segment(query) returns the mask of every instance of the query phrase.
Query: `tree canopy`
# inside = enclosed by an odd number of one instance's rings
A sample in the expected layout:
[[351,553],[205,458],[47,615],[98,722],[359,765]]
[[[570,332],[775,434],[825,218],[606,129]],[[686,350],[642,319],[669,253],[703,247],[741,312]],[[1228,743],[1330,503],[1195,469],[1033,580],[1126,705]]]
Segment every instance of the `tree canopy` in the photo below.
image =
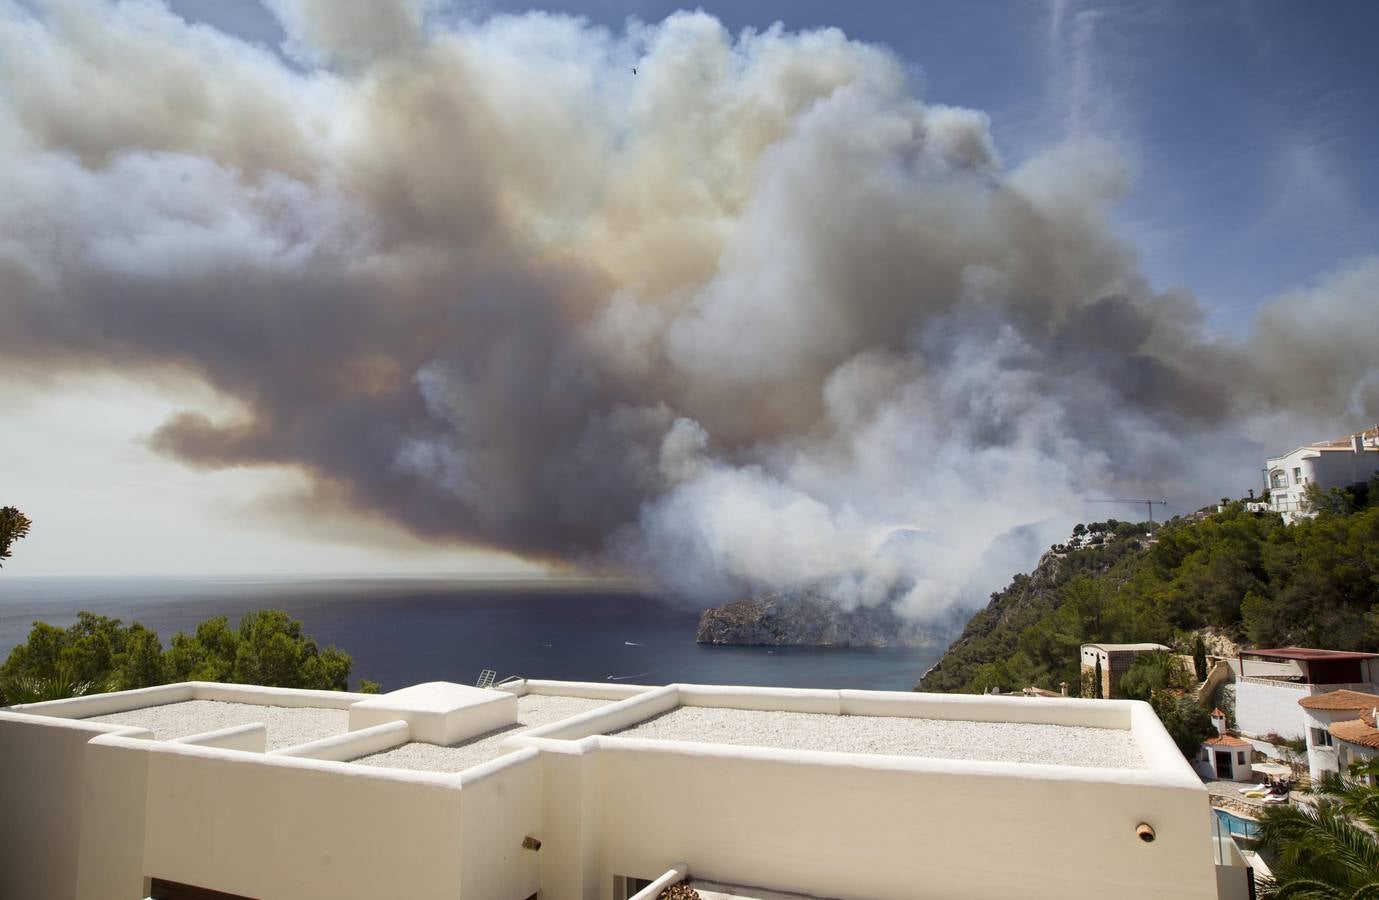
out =
[[1084,549],[1054,548],[1031,575],[1019,575],[970,621],[964,633],[920,684],[922,690],[983,691],[996,685],[1008,691],[1032,684],[1054,690],[1060,682],[1080,684],[1079,645],[1090,642],[1159,642],[1194,653],[1195,631],[1208,627],[1255,646],[1301,645],[1347,650],[1379,650],[1379,487],[1360,486],[1328,494],[1315,517],[1286,527],[1277,514],[1247,512],[1243,502],[1229,502],[1221,512],[1176,518],[1157,529],[1152,543],[1144,539],[1147,524],[1116,523],[1111,541]]
[[31,520],[15,507],[10,506],[0,508],[0,565],[3,565],[3,560],[10,558],[12,544],[28,535],[32,524]]
[[1379,896],[1379,843],[1374,836],[1379,826],[1379,789],[1370,782],[1375,773],[1372,760],[1353,765],[1348,774],[1326,773],[1310,785],[1314,801],[1309,805],[1285,805],[1264,810],[1259,835],[1261,848],[1270,853],[1272,877],[1260,880],[1262,898],[1309,898],[1323,900]]
[[76,623],[66,628],[35,622],[25,643],[14,648],[0,670],[0,689],[9,703],[104,691],[132,689],[179,681],[196,680],[345,691],[352,664],[351,656],[335,646],[320,648],[297,621],[281,610],[262,610],[245,615],[234,629],[224,615],[201,622],[192,634],[175,633],[166,652],[157,633],[136,622],[130,623],[89,612],[80,612]]

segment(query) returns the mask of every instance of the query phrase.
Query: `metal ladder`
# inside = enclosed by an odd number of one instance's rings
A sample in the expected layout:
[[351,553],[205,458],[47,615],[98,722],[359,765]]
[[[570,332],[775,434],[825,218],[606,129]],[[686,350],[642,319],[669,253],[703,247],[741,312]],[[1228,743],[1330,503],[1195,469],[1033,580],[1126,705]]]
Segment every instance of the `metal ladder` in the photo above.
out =
[[496,677],[496,671],[491,669],[483,669],[480,674],[476,684],[477,688],[485,689],[493,687]]

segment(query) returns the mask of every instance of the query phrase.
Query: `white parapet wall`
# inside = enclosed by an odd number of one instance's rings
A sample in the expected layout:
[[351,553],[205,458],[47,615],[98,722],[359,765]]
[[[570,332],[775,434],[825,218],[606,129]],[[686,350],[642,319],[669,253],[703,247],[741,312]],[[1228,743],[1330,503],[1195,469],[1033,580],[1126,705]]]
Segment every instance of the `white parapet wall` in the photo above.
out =
[[192,700],[202,700],[284,707],[309,707],[347,709],[356,703],[379,695],[334,691],[282,688],[202,682],[184,682],[180,683],[9,707],[10,711],[25,714],[75,719],[114,714],[148,707]]
[[[1214,898],[1215,880],[1206,801],[1199,782],[1159,778],[1141,773],[1074,772],[1065,767],[1010,766],[954,760],[925,760],[612,739],[587,756],[598,769],[597,831],[602,837],[598,883],[623,873],[646,878],[682,856],[703,877],[837,898],[939,898],[981,900],[999,897],[1120,898]],[[1155,828],[1156,840],[1147,844],[1136,835],[1141,823]],[[576,896],[554,889],[552,897]]]
[[112,714],[153,706],[198,699],[195,695],[199,682],[182,683],[28,704],[17,705],[7,708],[12,712],[39,716],[75,719]]
[[570,682],[534,679],[518,679],[501,684],[500,689],[516,693],[520,696],[528,693],[593,699],[622,700],[656,689],[656,686],[635,685],[622,683],[594,682]]
[[118,734],[146,739],[153,737],[147,730],[12,713],[0,711],[0,898],[70,898],[75,896],[84,809],[82,775],[90,742],[101,735]]
[[[553,757],[547,766],[583,798],[549,799],[545,833],[577,858],[563,860],[564,878],[543,881],[542,898],[565,900],[595,897],[617,875],[651,879],[683,859],[703,877],[837,898],[953,898],[1034,897],[1213,898],[1216,884],[1205,790],[1146,703],[1125,701],[1048,700],[870,692],[726,688],[678,684],[510,740],[510,745],[539,747]],[[1080,726],[1130,731],[1147,767],[1143,769],[1106,769],[740,747],[608,735],[680,705],[745,709]],[[1152,827],[1155,840],[1147,844],[1137,831],[1143,824]]]
[[411,728],[407,722],[399,720],[327,737],[308,743],[271,751],[276,755],[344,762],[397,747],[412,740]]
[[[92,758],[107,764],[100,782],[86,785],[92,796],[89,814],[101,826],[123,819],[123,828],[143,836],[138,854],[82,865],[79,898],[137,897],[128,891],[146,875],[251,897],[375,897],[396,896],[459,897],[461,854],[456,852],[462,827],[459,779],[381,770],[363,772],[348,764],[164,743],[138,749],[127,739],[112,737],[93,741]],[[146,805],[135,820],[120,786],[133,782],[145,784]],[[103,837],[93,833],[83,844],[99,844]],[[120,766],[120,778],[110,777]]]
[[231,726],[215,730],[171,739],[173,743],[178,743],[262,753],[266,751],[267,737],[267,729],[261,722]]
[[1036,703],[1022,697],[986,696],[978,698],[971,695],[842,690],[838,691],[841,714],[997,722],[1009,722],[1126,729],[1132,728],[1131,711],[1138,708],[1126,701],[1108,701],[1093,703],[1071,698],[1039,698]]
[[527,746],[527,741],[534,738],[553,738],[570,740],[621,729],[676,707],[680,702],[680,689],[676,684],[651,690],[565,720],[536,728],[509,739],[509,746]]

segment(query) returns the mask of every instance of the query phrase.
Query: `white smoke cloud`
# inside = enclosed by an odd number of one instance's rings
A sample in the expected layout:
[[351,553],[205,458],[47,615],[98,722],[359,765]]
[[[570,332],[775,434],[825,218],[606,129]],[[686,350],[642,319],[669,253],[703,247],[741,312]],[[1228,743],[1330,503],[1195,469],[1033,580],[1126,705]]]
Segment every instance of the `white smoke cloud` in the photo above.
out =
[[1379,364],[1373,354],[1379,262],[1363,259],[1326,282],[1276,299],[1246,342],[1225,343],[1204,332],[1192,297],[1155,292],[1108,221],[1131,175],[1111,145],[1082,137],[1007,170],[983,112],[924,102],[893,55],[832,30],[732,33],[701,12],[612,32],[544,13],[467,22],[436,16],[433,3],[273,0],[291,61],[175,16],[156,3],[49,2],[38,9],[0,2],[0,366],[191,372],[246,410],[243,420],[215,422],[191,410],[159,429],[156,445],[195,466],[294,465],[333,497],[420,534],[552,560],[629,569],[699,601],[831,575],[850,603],[894,598],[916,619],[937,616],[1007,579],[1016,561],[992,556],[992,540],[1034,522],[1070,526],[1094,495],[1164,496],[1186,505],[1252,484],[1261,443],[1280,428],[1333,431],[1379,418]]

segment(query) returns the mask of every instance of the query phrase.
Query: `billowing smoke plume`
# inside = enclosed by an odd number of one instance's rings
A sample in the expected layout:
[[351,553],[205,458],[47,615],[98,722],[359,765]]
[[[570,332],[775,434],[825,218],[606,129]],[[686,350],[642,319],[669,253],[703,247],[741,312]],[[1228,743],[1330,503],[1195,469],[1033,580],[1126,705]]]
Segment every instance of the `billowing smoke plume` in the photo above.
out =
[[195,466],[298,466],[328,495],[426,536],[510,550],[530,557],[638,572],[697,599],[843,572],[863,600],[883,595],[902,573],[914,580],[905,608],[919,616],[942,612],[975,578],[1008,578],[980,560],[993,538],[1021,524],[1082,518],[1087,495],[1169,496],[1188,504],[1252,484],[1268,425],[1315,428],[1317,436],[1379,419],[1379,260],[1362,261],[1329,282],[1266,307],[1250,339],[1228,344],[1208,336],[1190,296],[1155,293],[1107,222],[1127,176],[1112,150],[1095,144],[1062,145],[1013,169],[1004,165],[981,112],[924,103],[894,56],[833,31],[730,34],[710,15],[685,14],[617,34],[545,14],[438,25],[433,3],[271,0],[287,34],[286,57],[179,19],[155,3],[50,2],[37,11],[0,0],[0,359],[7,368],[193,374],[243,406],[243,418],[216,422],[192,409],[155,434],[156,447]]

